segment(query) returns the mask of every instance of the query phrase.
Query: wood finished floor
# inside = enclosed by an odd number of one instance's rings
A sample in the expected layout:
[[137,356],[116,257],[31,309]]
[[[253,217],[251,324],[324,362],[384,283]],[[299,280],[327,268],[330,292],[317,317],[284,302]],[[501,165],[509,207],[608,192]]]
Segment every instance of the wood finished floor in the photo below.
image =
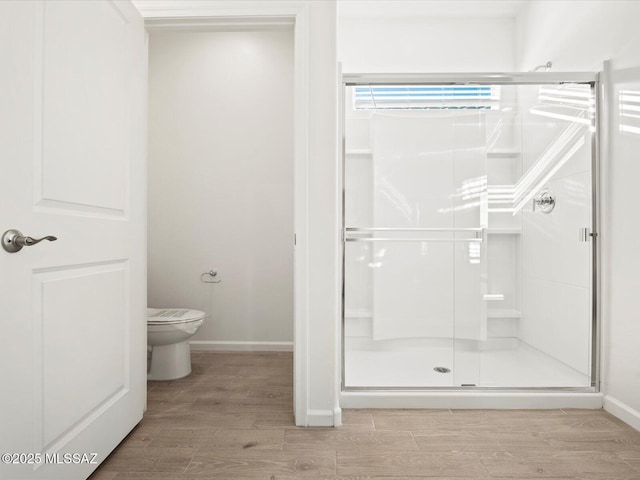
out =
[[580,410],[343,410],[343,426],[339,428],[295,428],[292,412],[292,355],[288,353],[197,353],[192,354],[193,373],[185,379],[168,382],[148,382],[148,409],[143,420],[92,476],[90,480],[200,480],[211,479],[266,480],[320,479],[325,480],[415,480],[419,478],[446,479],[532,478],[561,479],[640,480],[640,433],[604,411]]

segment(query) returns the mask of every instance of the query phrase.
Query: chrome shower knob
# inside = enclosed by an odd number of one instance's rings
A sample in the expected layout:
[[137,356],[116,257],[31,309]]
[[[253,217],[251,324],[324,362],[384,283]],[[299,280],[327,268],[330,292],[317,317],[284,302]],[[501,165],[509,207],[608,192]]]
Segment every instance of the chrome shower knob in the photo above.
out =
[[537,208],[541,212],[547,214],[551,212],[555,207],[556,200],[553,191],[548,188],[544,188],[533,200],[533,208],[534,212]]

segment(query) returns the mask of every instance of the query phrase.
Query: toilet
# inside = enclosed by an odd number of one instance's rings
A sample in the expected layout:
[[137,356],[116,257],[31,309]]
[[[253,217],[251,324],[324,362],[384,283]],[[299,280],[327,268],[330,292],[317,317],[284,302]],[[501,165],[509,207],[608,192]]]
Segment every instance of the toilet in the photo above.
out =
[[147,327],[147,343],[150,348],[150,366],[147,377],[148,380],[173,380],[185,377],[191,373],[190,349],[189,338],[193,336],[204,322],[206,315],[203,311],[188,309],[167,309],[148,308]]

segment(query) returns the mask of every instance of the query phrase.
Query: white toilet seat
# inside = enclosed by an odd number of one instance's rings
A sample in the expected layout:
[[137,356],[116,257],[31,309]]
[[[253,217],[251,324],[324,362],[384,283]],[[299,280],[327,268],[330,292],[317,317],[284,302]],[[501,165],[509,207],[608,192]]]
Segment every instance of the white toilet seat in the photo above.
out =
[[201,320],[206,316],[205,312],[191,309],[163,309],[147,308],[148,312],[147,325],[159,325],[184,324],[194,322]]
[[173,323],[147,323],[147,331],[151,333],[158,332],[182,331],[186,333],[194,334],[198,329],[204,322],[204,318],[200,318],[202,319],[192,320],[187,322]]

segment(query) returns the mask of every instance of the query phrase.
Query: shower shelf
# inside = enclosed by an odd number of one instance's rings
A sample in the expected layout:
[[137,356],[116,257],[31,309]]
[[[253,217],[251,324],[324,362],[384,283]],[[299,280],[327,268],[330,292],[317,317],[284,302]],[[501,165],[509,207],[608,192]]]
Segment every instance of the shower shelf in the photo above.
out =
[[520,311],[513,309],[491,309],[487,311],[487,318],[521,318],[522,315]]
[[373,154],[372,150],[366,149],[352,149],[348,150],[345,150],[345,157],[351,158],[355,158],[368,159],[372,158]]
[[[487,158],[514,158],[520,156],[521,153],[519,151],[511,150],[492,150],[487,152]],[[350,149],[345,151],[345,156],[348,157],[371,158],[373,154],[372,150],[366,149]]]
[[[509,150],[492,150],[486,152],[487,158],[515,158],[519,157],[521,153],[519,151]],[[368,149],[350,149],[345,151],[345,156],[351,158],[372,158],[373,154],[373,151]]]
[[503,149],[498,149],[494,150],[487,151],[487,158],[515,158],[520,156],[521,152],[519,151]]
[[521,233],[521,229],[519,228],[488,228],[487,230],[487,234],[500,235],[520,235]]

